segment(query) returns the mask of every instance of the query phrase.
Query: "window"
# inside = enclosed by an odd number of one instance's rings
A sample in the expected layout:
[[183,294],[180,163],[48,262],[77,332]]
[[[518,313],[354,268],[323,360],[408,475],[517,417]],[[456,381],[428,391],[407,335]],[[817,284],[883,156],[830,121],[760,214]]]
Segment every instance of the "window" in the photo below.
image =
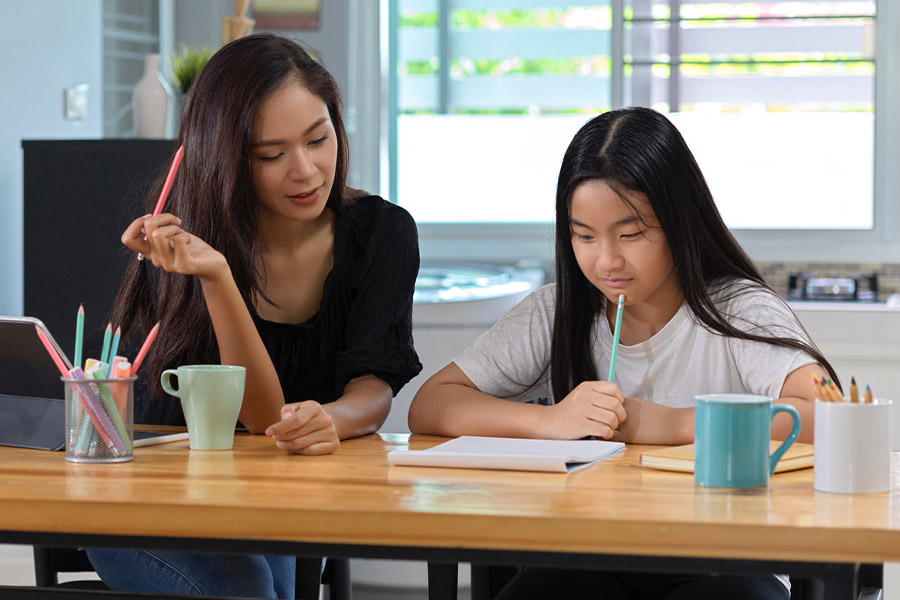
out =
[[670,115],[694,151],[729,227],[752,230],[871,230],[874,226],[875,0],[838,0],[775,2],[713,2],[634,0],[595,2],[535,0],[396,0],[391,3],[395,64],[391,71],[396,107],[396,158],[391,175],[391,196],[423,223],[544,223],[552,220],[556,179],[562,154],[575,131],[594,114],[625,105],[650,106]]
[[103,133],[106,138],[130,137],[134,135],[132,112],[132,94],[135,84],[143,74],[145,54],[160,52],[160,6],[158,0],[137,3],[127,0],[103,0]]

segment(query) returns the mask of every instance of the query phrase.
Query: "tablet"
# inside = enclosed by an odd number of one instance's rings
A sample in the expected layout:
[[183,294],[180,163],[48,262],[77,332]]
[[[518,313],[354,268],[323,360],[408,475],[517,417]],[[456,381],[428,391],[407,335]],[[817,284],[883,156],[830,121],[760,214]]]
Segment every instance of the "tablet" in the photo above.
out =
[[36,327],[41,329],[68,367],[71,363],[42,322],[34,317],[16,317],[0,316],[0,444],[5,445],[53,450],[60,450],[64,448],[65,413],[64,408],[64,388],[59,371],[37,334]]

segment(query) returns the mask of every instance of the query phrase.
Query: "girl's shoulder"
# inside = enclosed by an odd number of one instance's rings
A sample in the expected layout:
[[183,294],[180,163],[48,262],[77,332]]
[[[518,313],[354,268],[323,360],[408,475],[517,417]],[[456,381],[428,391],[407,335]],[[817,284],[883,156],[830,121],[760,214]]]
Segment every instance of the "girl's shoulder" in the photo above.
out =
[[710,297],[723,315],[742,316],[755,313],[773,313],[789,315],[791,311],[785,300],[772,289],[755,281],[744,279],[733,278],[714,282],[709,287]]

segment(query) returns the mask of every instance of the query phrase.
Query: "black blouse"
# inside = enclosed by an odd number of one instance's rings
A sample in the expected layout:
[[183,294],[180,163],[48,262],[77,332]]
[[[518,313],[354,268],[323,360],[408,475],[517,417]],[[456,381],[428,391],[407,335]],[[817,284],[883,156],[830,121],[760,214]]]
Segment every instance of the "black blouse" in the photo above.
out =
[[423,368],[413,346],[411,317],[414,286],[419,266],[419,257],[416,225],[407,211],[376,196],[368,196],[360,199],[335,217],[334,266],[326,278],[319,312],[299,325],[265,321],[254,313],[253,319],[275,367],[287,403],[311,400],[326,403],[339,399],[350,379],[368,374],[374,375],[391,385],[394,395]]
[[[350,380],[370,373],[389,384],[395,394],[422,369],[412,339],[412,299],[419,263],[417,229],[414,221],[407,211],[376,196],[365,196],[335,215],[333,266],[325,281],[319,311],[304,323],[290,324],[266,321],[251,310],[251,315],[278,375],[286,403],[315,400],[323,404],[337,400]],[[179,402],[175,398],[154,399],[150,402],[135,404],[135,423],[184,424]]]

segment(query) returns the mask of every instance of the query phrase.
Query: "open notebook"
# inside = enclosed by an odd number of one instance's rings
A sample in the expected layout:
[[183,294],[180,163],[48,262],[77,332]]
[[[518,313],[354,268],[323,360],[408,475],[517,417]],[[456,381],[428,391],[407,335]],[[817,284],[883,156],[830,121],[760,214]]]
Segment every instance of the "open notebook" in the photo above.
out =
[[553,440],[463,436],[424,450],[394,450],[387,455],[391,465],[538,471],[567,473],[578,467],[585,466],[613,455],[624,449],[625,445],[620,442],[585,440]]

